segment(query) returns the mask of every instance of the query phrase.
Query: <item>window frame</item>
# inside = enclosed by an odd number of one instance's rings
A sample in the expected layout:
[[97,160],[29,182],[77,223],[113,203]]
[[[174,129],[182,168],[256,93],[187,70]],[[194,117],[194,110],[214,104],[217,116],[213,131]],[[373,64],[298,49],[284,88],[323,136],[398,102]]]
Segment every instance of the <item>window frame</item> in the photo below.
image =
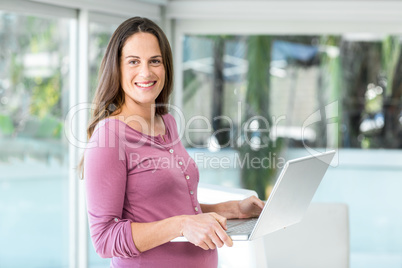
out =
[[62,3],[56,0],[40,0],[36,1],[18,0],[1,0],[0,6],[1,11],[33,16],[70,19],[70,38],[69,87],[69,104],[70,110],[66,118],[65,135],[69,142],[69,186],[68,193],[69,217],[69,267],[75,267],[84,268],[88,267],[88,228],[84,182],[80,179],[75,169],[83,153],[83,148],[75,145],[70,141],[86,141],[86,131],[88,119],[88,113],[76,111],[82,107],[88,107],[89,99],[89,65],[88,50],[89,24],[92,22],[115,23],[119,24],[126,19],[132,16],[139,15],[148,17],[158,22],[161,22],[161,8],[157,5],[134,2],[125,0],[111,1],[99,1],[96,6],[88,0],[78,1],[69,1],[69,3]]

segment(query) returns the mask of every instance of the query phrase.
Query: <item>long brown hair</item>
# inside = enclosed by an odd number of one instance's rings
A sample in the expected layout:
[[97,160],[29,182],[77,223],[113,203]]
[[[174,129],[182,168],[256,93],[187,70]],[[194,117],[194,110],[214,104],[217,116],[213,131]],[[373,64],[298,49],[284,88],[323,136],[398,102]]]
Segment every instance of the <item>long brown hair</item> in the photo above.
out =
[[[127,39],[133,35],[140,32],[153,34],[157,38],[161,52],[165,71],[165,81],[164,86],[156,101],[156,115],[162,115],[168,112],[167,106],[170,95],[173,89],[173,59],[170,45],[166,36],[160,27],[155,23],[147,18],[137,17],[133,17],[120,24],[111,37],[101,64],[99,71],[98,83],[93,102],[94,107],[87,131],[88,140],[90,139],[97,124],[102,120],[110,116],[115,111],[120,110],[125,101],[125,95],[120,83],[120,61],[122,50]],[[84,158],[83,156],[78,167],[83,179],[83,166]]]

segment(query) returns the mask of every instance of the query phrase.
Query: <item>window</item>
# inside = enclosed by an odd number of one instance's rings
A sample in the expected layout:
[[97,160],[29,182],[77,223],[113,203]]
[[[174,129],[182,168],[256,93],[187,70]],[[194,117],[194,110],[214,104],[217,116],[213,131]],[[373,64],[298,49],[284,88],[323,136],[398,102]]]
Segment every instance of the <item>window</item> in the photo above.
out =
[[1,151],[0,166],[0,212],[2,219],[0,225],[0,253],[1,265],[5,267],[68,267],[68,261],[68,146],[63,134],[65,115],[69,106],[68,100],[69,19],[53,19],[0,12],[0,144]]
[[92,101],[97,86],[98,78],[98,73],[100,65],[106,50],[106,48],[112,35],[116,28],[117,28],[118,24],[112,24],[96,22],[91,22],[89,26],[89,64],[90,72],[89,70],[90,80],[90,84],[89,86],[90,90],[89,99]]
[[[266,81],[267,99],[261,100],[268,108],[270,115],[276,118],[285,117],[278,121],[278,137],[286,138],[290,147],[302,147],[304,142],[316,147],[325,147],[329,142],[343,148],[401,148],[402,118],[400,108],[402,56],[400,52],[401,36],[377,36],[355,35],[333,36],[194,36],[187,35],[184,42],[183,70],[184,76],[184,107],[186,115],[202,114],[216,123],[216,116],[225,115],[236,119],[236,103],[240,101],[245,106],[252,105],[246,101],[247,85],[252,82],[247,80],[247,72],[261,71]],[[335,102],[338,107],[336,118],[339,124],[336,136],[328,137],[324,126],[315,124],[304,130],[303,141],[301,129],[306,120],[318,109],[322,109]],[[270,51],[266,58],[270,63],[267,69],[260,70],[262,58],[248,58],[265,39],[265,50]],[[206,145],[212,133],[197,133],[185,142],[189,146]],[[254,107],[243,108],[243,114]],[[252,41],[256,38],[261,38],[260,43]],[[206,102],[199,102],[201,95]]]
[[[402,201],[397,192],[402,186],[400,161],[402,142],[402,116],[401,112],[402,70],[401,35],[346,34],[338,36],[322,35],[296,36],[233,36],[185,35],[183,43],[183,112],[187,126],[183,140],[188,150],[199,166],[200,182],[255,189],[261,198],[267,198],[279,171],[286,160],[306,155],[306,148],[322,152],[327,148],[338,148],[341,163],[328,171],[312,202],[340,202],[349,205],[351,262],[351,267],[377,267],[386,264],[390,266],[401,266],[401,233],[399,229],[402,220],[399,205]],[[381,195],[380,201],[374,196]],[[374,150],[381,148],[390,150]]]
[[[235,156],[248,147],[250,153],[270,147],[270,153],[278,155],[283,148],[360,148],[364,149],[385,148],[402,148],[402,123],[401,104],[402,82],[401,78],[402,68],[401,36],[357,35],[329,36],[199,36],[186,35],[183,44],[183,113],[186,117],[187,128],[184,141],[186,146],[194,153],[198,149],[209,149],[202,152],[232,151]],[[223,184],[230,184],[217,174],[207,180]],[[245,179],[241,181],[235,176],[229,180],[238,180],[235,185],[245,185],[255,189]],[[268,162],[284,163],[277,157],[271,157]]]

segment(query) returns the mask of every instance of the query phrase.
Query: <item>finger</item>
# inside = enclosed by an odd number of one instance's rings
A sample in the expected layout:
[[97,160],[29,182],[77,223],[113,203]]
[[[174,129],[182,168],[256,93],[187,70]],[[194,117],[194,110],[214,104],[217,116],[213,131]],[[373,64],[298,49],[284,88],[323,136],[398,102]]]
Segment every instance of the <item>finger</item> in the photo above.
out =
[[217,228],[216,231],[216,239],[218,239],[218,240],[213,242],[217,245],[219,246],[217,247],[223,247],[221,246],[225,245],[229,247],[230,247],[233,245],[233,241],[232,240],[222,228]]
[[220,230],[224,233],[225,233],[221,227],[221,226],[216,227],[219,228],[219,229],[214,232],[214,233],[211,237],[211,241],[213,242],[216,247],[221,248],[224,244],[224,243],[218,234],[220,228]]
[[263,205],[261,208],[261,204],[257,203],[254,204],[254,209],[252,209],[252,213],[253,215],[251,216],[258,217],[260,215],[263,209]]
[[264,202],[257,197],[255,196],[250,196],[250,201],[254,204],[260,207],[263,207],[264,206]]
[[265,203],[261,200],[257,198],[255,199],[257,199],[255,203],[259,208],[263,209],[265,205]]
[[224,217],[220,215],[215,213],[211,213],[211,214],[218,222],[223,229],[227,230],[227,219]]
[[214,249],[216,248],[216,244],[210,239],[212,238],[208,238],[204,240],[204,245],[205,243],[209,250],[210,249]]
[[211,213],[210,215],[215,218],[218,224],[214,227],[215,233],[211,238],[215,245],[219,246],[217,247],[222,247],[224,244],[230,247],[231,246],[233,245],[233,241],[231,239],[224,230],[227,230],[227,219],[224,217],[216,213]]
[[252,203],[254,205],[260,208],[261,209],[263,209],[265,205],[265,203],[257,197],[255,196],[250,196],[249,199]]
[[229,237],[225,231],[224,234],[220,236],[220,238],[224,245],[229,246],[227,247],[231,247],[233,246],[233,242],[230,236]]
[[196,244],[196,246],[198,246],[205,250],[209,250],[210,249],[208,245],[204,242],[199,243],[201,244]]

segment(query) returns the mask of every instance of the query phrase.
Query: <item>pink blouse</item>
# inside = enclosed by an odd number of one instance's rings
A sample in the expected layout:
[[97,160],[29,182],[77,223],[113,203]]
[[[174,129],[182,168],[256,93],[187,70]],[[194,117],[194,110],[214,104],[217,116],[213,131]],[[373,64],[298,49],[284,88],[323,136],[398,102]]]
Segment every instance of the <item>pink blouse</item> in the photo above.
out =
[[188,154],[181,142],[177,132],[177,127],[173,116],[167,114],[163,116],[166,132],[164,136],[149,136],[135,130],[120,120],[114,119],[107,119],[100,122],[94,132],[85,151],[84,170],[84,178],[86,183],[87,205],[91,237],[96,251],[102,258],[112,258],[110,267],[198,267],[202,268],[217,267],[217,250],[206,251],[188,242],[169,242],[144,252],[140,253],[134,244],[131,231],[131,222],[152,222],[178,215],[192,215],[203,213],[197,199],[197,187],[199,179],[199,174],[196,164]]

